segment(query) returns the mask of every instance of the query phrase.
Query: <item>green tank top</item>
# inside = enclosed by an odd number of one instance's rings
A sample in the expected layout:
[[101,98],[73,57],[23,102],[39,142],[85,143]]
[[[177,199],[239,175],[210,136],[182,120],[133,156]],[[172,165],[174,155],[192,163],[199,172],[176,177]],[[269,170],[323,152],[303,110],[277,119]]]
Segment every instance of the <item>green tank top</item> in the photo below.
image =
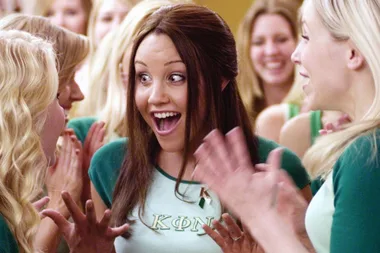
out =
[[300,112],[300,107],[298,105],[289,103],[288,106],[288,115],[287,120],[289,120],[293,118],[299,114]]
[[[323,127],[321,119],[322,115],[322,112],[320,111],[312,111],[310,114],[310,124],[311,142],[312,146],[315,142],[316,138],[320,136],[319,132]],[[325,181],[320,178],[315,178],[317,179],[312,180],[311,185],[311,190],[313,195],[315,195],[318,191],[324,182]]]
[[319,111],[312,111],[310,114],[310,126],[311,140],[311,144],[315,144],[314,143],[317,137],[319,137],[319,131],[323,128],[321,119],[322,115],[322,112],[318,110]]

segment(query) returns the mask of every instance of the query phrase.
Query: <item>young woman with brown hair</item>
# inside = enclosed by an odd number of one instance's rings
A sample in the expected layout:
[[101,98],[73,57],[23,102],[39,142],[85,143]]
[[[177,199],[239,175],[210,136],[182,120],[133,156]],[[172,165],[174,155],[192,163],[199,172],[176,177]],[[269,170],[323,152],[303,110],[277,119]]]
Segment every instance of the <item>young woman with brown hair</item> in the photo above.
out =
[[[193,153],[206,133],[214,128],[219,128],[225,133],[237,126],[242,126],[250,148],[251,161],[255,164],[265,161],[269,152],[278,146],[274,143],[255,136],[246,111],[238,93],[236,82],[237,70],[237,56],[234,38],[228,27],[221,17],[207,8],[189,4],[180,4],[162,7],[147,18],[139,32],[130,54],[123,58],[123,71],[129,74],[127,89],[127,121],[128,139],[121,139],[110,143],[101,148],[93,158],[89,173],[93,184],[92,195],[97,212],[102,213],[107,208],[112,208],[113,214],[112,219],[115,225],[131,223],[131,229],[126,236],[117,238],[115,244],[116,252],[222,252],[210,237],[204,235],[201,225],[220,219],[224,209],[217,196],[192,179],[191,175],[195,166]],[[283,167],[292,177],[307,199],[310,197],[309,180],[298,158],[290,152],[285,151]]]

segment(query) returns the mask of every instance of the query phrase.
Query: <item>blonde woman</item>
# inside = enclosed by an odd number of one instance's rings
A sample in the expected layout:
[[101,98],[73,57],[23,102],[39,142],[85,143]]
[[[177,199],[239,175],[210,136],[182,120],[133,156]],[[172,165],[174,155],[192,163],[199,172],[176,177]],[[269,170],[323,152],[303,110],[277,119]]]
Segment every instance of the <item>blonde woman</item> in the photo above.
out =
[[[59,95],[58,98],[60,105],[64,108],[66,116],[71,108],[73,103],[83,99],[83,95],[77,84],[74,80],[74,74],[77,67],[85,58],[89,51],[89,44],[87,39],[83,36],[69,31],[65,29],[52,24],[48,19],[42,17],[19,14],[7,16],[0,21],[0,30],[18,30],[25,31],[49,41],[53,43],[54,50],[59,53],[57,56],[57,62],[59,81],[58,91]],[[80,202],[84,203],[89,197],[89,180],[86,181],[87,171],[82,172],[82,161],[88,161],[92,155],[87,145],[82,152],[82,147],[77,145],[77,141],[75,136],[71,136],[73,142],[68,142],[65,137],[61,139],[61,150],[58,161],[53,167],[49,168],[46,180],[46,189],[51,200],[48,207],[53,208],[60,211],[65,217],[69,218],[69,213],[64,205],[60,195],[61,190],[66,190],[72,195],[76,202]],[[56,226],[49,220],[47,219],[42,222],[36,241],[38,247],[45,249],[55,250],[59,241],[59,234]],[[70,132],[66,131],[63,136],[69,136]],[[81,150],[77,153],[71,151]]]
[[[25,32],[12,30],[13,31],[0,31],[0,55],[2,60],[0,64],[0,100],[4,103],[1,107],[0,128],[1,142],[0,161],[2,165],[0,171],[0,231],[0,251],[6,253],[32,253],[46,250],[35,247],[35,236],[40,220],[39,215],[32,202],[41,194],[47,167],[55,163],[55,147],[59,136],[65,127],[64,113],[58,102],[58,78],[55,53],[52,45]],[[125,232],[127,228],[108,228],[107,217],[100,223],[92,220],[89,216],[91,212],[91,200],[86,204],[87,216],[83,215],[81,226],[82,230],[88,227],[103,229],[105,230],[93,232],[91,238],[96,240],[96,246],[102,245],[101,241],[105,238],[112,241],[117,236]],[[78,238],[83,238],[80,230],[70,231],[75,240],[68,241],[72,251],[86,253],[103,251],[90,251],[78,242]],[[66,136],[64,140],[71,142],[70,137]],[[72,213],[74,219],[79,218]],[[45,213],[49,215],[49,209]],[[64,197],[69,195],[65,192]],[[65,220],[64,216],[58,215]],[[41,202],[36,205],[41,206]]]
[[0,31],[0,53],[1,57],[0,68],[0,100],[2,104],[0,112],[0,133],[1,137],[0,160],[1,165],[0,176],[0,246],[1,252],[36,252],[33,245],[39,221],[39,215],[31,203],[41,193],[47,166],[55,164],[55,146],[58,138],[65,125],[63,109],[59,106],[57,97],[58,87],[58,78],[54,50],[51,44],[24,32],[16,31]]
[[291,62],[290,57],[296,46],[298,35],[297,11],[303,0],[256,0],[252,5],[245,16],[239,28],[237,39],[237,44],[240,60],[238,81],[239,89],[244,103],[252,119],[255,119],[260,112],[265,108],[271,105],[281,103],[293,85],[294,79],[294,64]]
[[[378,238],[380,232],[379,201],[380,192],[379,183],[380,178],[379,153],[378,148],[380,136],[379,128],[380,122],[380,57],[378,49],[380,42],[380,24],[377,19],[380,14],[380,0],[363,1],[347,0],[342,1],[306,0],[302,10],[302,40],[292,56],[293,61],[300,66],[300,73],[309,81],[303,86],[311,109],[334,110],[347,113],[352,120],[352,124],[343,130],[321,137],[305,155],[304,163],[313,177],[321,176],[325,181],[302,215],[306,215],[303,226],[316,252],[346,253],[367,252],[380,252],[380,244]],[[251,168],[244,155],[244,143],[241,143],[241,135],[235,132],[229,133],[226,144],[223,140],[214,145],[218,139],[211,136],[204,150],[199,150],[199,172],[197,178],[205,182],[220,195],[231,209],[249,225],[251,233],[266,252],[310,252],[299,242],[291,220],[276,208],[284,192],[295,199],[297,195],[294,187],[279,174],[280,153],[276,152],[272,154],[265,171],[254,174],[245,168]],[[239,152],[231,153],[230,159],[234,158],[241,163],[224,166],[216,175],[213,169],[224,163],[223,157],[214,156],[226,147]],[[210,166],[203,166],[207,154],[212,155],[207,158]],[[239,170],[234,170],[239,165]],[[212,153],[208,153],[209,147]]]
[[91,45],[91,51],[86,62],[77,73],[76,78],[86,96],[86,100],[77,105],[75,109],[70,116],[70,118],[84,116],[92,116],[99,112],[99,108],[103,107],[107,89],[103,87],[108,85],[108,71],[105,71],[104,66],[108,64],[112,48],[112,41],[108,40],[102,48],[101,52],[96,52],[103,39],[110,31],[115,31],[131,8],[141,0],[95,0],[90,15],[88,30],[88,34]]
[[57,63],[59,70],[59,98],[61,106],[64,108],[67,114],[73,105],[73,103],[83,100],[83,95],[78,85],[74,79],[74,75],[75,71],[81,63],[86,57],[89,51],[89,45],[88,41],[85,37],[66,30],[50,23],[48,19],[41,17],[25,15],[26,14],[14,14],[6,17],[1,20],[0,25],[0,30],[20,30],[25,31],[54,43],[53,43],[55,51],[59,53],[57,57]]
[[89,23],[88,34],[90,38],[92,45],[96,48],[105,36],[111,31],[117,28],[121,24],[125,17],[134,5],[135,5],[142,0],[94,0],[94,4],[91,13]]
[[27,8],[24,12],[28,14],[43,16],[47,17],[51,20],[53,24],[63,27],[73,32],[80,34],[86,35],[87,33],[88,21],[92,6],[92,0],[29,0],[25,8]]

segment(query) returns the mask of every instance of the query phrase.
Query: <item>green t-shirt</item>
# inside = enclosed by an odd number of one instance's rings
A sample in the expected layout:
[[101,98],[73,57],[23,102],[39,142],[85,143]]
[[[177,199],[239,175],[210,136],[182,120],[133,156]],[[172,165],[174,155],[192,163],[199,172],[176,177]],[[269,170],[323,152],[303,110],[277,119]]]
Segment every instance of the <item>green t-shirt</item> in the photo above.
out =
[[[122,138],[109,143],[100,148],[94,155],[91,162],[89,173],[90,178],[102,200],[107,207],[111,207],[113,190],[123,161],[126,149],[127,138]],[[299,158],[291,151],[285,148],[282,157],[282,168],[288,172],[299,189],[306,187],[310,183],[308,175]],[[270,151],[280,146],[274,142],[258,136],[259,140],[259,163],[265,163]]]
[[[320,136],[319,132],[322,128],[323,130],[322,117],[322,111],[311,111],[309,115],[310,115],[310,124],[311,144],[313,145],[318,137]],[[311,189],[313,196],[315,195],[322,185],[324,181],[320,178],[318,178],[311,181]]]
[[[138,215],[138,205],[132,212],[131,219],[135,220],[132,237],[127,240],[119,236],[115,241],[115,248],[117,253],[148,253],[152,252],[159,253],[191,253],[195,252],[222,253],[221,249],[209,236],[205,235],[201,225],[206,224],[211,225],[212,221],[220,219],[223,211],[221,204],[217,196],[210,191],[210,200],[201,205],[200,193],[202,185],[196,182],[181,181],[179,191],[185,194],[186,201],[181,200],[174,192],[176,179],[167,174],[163,170],[152,166],[155,171],[146,200],[145,212],[141,220]],[[127,138],[123,138],[105,145],[96,152],[92,160],[89,172],[90,178],[98,193],[107,207],[111,208],[113,191],[122,163],[126,149]],[[283,154],[282,165],[289,173],[299,188],[303,188],[309,184],[308,176],[297,156],[286,149]],[[259,138],[259,154],[260,162],[265,162],[270,151],[279,146],[274,142]]]
[[[181,200],[179,196],[174,194],[176,179],[167,174],[163,170],[152,166],[155,171],[152,182],[150,186],[146,200],[145,212],[141,220],[138,215],[138,205],[132,212],[131,219],[135,220],[132,237],[127,240],[121,236],[115,239],[115,248],[117,253],[148,253],[152,252],[159,253],[191,253],[195,252],[222,253],[221,248],[208,236],[203,233],[202,224],[211,225],[213,220],[220,220],[223,210],[217,195],[210,191],[210,199],[201,205],[200,193],[202,185],[196,182],[181,181],[179,191],[185,194],[186,201]],[[106,206],[111,208],[113,191],[124,157],[127,139],[123,138],[107,144],[97,151],[92,159],[89,174],[92,182]],[[289,173],[299,188],[303,188],[309,184],[308,176],[297,156],[286,149],[283,154],[282,165]],[[259,154],[260,162],[265,162],[270,151],[279,146],[274,142],[259,138]]]
[[79,141],[81,141],[83,144],[91,127],[97,120],[97,118],[95,117],[78,117],[80,118],[75,118],[69,121],[67,125],[67,128],[69,128],[73,129]]
[[6,222],[2,216],[0,214],[0,252],[3,253],[17,253],[19,252],[17,243],[8,226]]
[[[186,201],[181,200],[174,193],[176,179],[172,177],[159,168],[151,166],[155,171],[153,179],[147,196],[145,213],[142,218],[143,222],[139,219],[137,206],[132,212],[132,218],[136,221],[133,226],[133,233],[131,238],[127,240],[119,236],[115,241],[115,248],[117,253],[126,253],[130,252],[139,253],[175,253],[179,252],[184,253],[202,252],[213,253],[222,253],[220,248],[209,236],[205,236],[201,224],[211,225],[212,220],[219,220],[223,211],[222,207],[218,198],[213,192],[209,192],[211,199],[203,205],[200,205],[200,192],[202,185],[196,182],[181,181],[179,191],[185,194]],[[90,178],[98,193],[107,207],[111,208],[113,191],[125,154],[127,139],[121,138],[104,146],[94,154],[89,171]],[[283,154],[282,166],[291,176],[299,188],[303,188],[309,184],[308,176],[297,156],[286,149]],[[259,154],[260,162],[265,162],[270,151],[279,146],[274,142],[259,138]]]
[[360,137],[349,146],[340,157],[334,166],[332,171],[317,193],[312,200],[308,208],[306,216],[306,226],[308,234],[314,246],[319,253],[358,253],[369,253],[380,252],[380,203],[379,199],[380,193],[380,154],[375,147],[378,146],[380,138],[380,130],[377,133],[377,145],[373,142],[373,138],[369,135]]

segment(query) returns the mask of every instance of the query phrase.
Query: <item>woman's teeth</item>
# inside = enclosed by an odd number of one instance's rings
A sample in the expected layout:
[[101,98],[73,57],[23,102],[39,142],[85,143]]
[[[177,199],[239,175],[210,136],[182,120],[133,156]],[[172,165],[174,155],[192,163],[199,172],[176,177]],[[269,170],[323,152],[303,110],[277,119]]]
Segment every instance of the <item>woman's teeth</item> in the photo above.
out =
[[266,68],[271,69],[277,69],[281,68],[283,64],[280,62],[269,62],[271,63],[266,63]]
[[169,117],[177,116],[180,113],[172,112],[165,112],[163,113],[154,113],[154,116],[157,118],[161,119]]

